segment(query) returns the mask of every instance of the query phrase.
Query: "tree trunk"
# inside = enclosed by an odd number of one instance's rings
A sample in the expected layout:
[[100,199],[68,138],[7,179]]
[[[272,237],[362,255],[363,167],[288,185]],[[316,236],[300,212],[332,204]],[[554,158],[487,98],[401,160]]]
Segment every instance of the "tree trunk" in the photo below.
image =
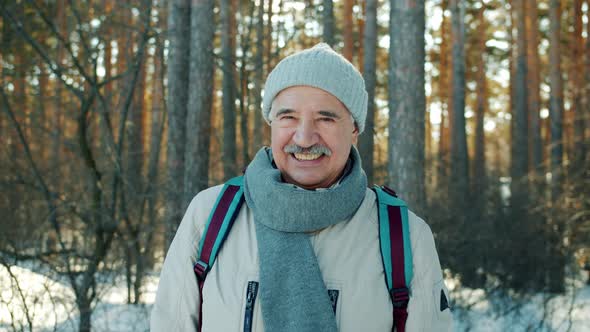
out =
[[[443,16],[441,27],[440,67],[439,65],[440,78],[438,85],[441,104],[441,121],[439,127],[439,135],[437,163],[436,183],[438,188],[448,190],[448,174],[449,138],[449,121],[452,103],[448,92],[451,91],[448,77],[450,67],[449,62],[449,57],[448,46],[449,42],[447,29],[448,23],[447,16]],[[443,13],[447,8],[448,0],[442,1],[442,7]]]
[[[14,48],[13,55],[14,59],[13,76],[14,100],[16,105],[21,108],[20,112],[16,116],[22,116],[22,121],[20,121],[25,138],[29,144],[32,144],[31,149],[34,150],[34,145],[31,141],[31,136],[29,118],[30,109],[27,101],[26,92],[27,79],[26,78],[26,59],[29,59],[25,53],[25,41],[17,35],[15,39],[12,42]],[[18,18],[22,20],[24,9],[24,4],[18,4],[15,9],[15,13]],[[17,147],[15,144],[16,140],[15,138],[10,140],[11,142],[11,149],[10,151],[14,157]]]
[[[251,148],[250,137],[250,115],[249,106],[252,105],[251,93],[248,87],[250,80],[251,70],[247,70],[247,66],[249,61],[248,56],[251,51],[254,40],[251,36],[254,29],[255,2],[252,1],[248,3],[240,5],[240,16],[250,18],[249,24],[243,24],[244,33],[240,39],[240,48],[242,52],[239,61],[239,77],[238,75],[239,88],[237,97],[239,102],[239,129],[240,138],[237,142],[241,153],[241,161],[238,169],[244,169],[250,159],[250,152]],[[231,35],[235,35],[235,26],[234,31]],[[243,12],[247,9],[247,13]]]
[[[273,66],[272,63],[274,46],[273,48],[273,27],[272,20],[274,11],[273,10],[273,6],[274,0],[268,0],[267,14],[267,18],[266,22],[267,28],[265,39],[267,40],[266,47],[266,55],[265,72],[268,73],[272,70]],[[256,106],[259,107],[261,106]]]
[[[487,108],[487,93],[486,70],[485,56],[486,52],[486,34],[487,24],[485,16],[485,4],[482,0],[479,12],[478,19],[480,23],[480,33],[478,43],[479,52],[477,80],[477,95],[476,118],[475,143],[474,169],[473,184],[473,192],[480,194],[485,192],[487,182],[486,177],[485,139],[484,122],[485,115]],[[483,200],[479,198],[477,211],[481,211],[483,207]]]
[[357,17],[356,21],[358,28],[359,44],[357,48],[357,62],[359,70],[364,75],[364,54],[363,39],[365,35],[365,29],[366,7],[366,1],[362,1],[360,5],[361,14]]
[[78,331],[81,332],[91,332],[91,324],[92,310],[90,307],[90,301],[87,299],[79,299],[81,298],[77,299],[78,307],[80,314],[79,327]]
[[168,247],[182,218],[183,212],[186,207],[183,203],[184,179],[185,131],[187,111],[189,74],[189,59],[190,27],[190,0],[171,0],[169,4],[168,23],[169,52],[168,67],[168,140],[167,157],[168,179],[168,189],[166,197],[166,248]]
[[585,47],[585,77],[584,110],[585,126],[584,141],[586,145],[585,148],[585,159],[590,161],[590,0],[586,0],[586,6],[587,10],[586,12],[587,20],[586,31],[587,31]]
[[540,63],[538,49],[539,38],[538,35],[538,9],[536,0],[526,0],[527,26],[526,30],[527,36],[527,55],[528,59],[527,68],[527,80],[529,119],[530,126],[529,131],[529,148],[531,153],[530,168],[537,176],[545,175],[542,168],[543,163],[542,142],[540,123]]
[[[44,65],[39,65],[38,84],[38,92],[36,98],[37,102],[37,106],[35,110],[36,115],[33,118],[33,129],[35,130],[39,128],[51,128],[48,124],[50,118],[49,114],[51,105],[46,102],[50,99],[47,97],[49,93],[49,83],[48,79],[50,71],[48,67]],[[49,159],[50,154],[50,150],[44,143],[48,137],[47,138],[43,136],[35,135],[35,142],[37,145],[39,150],[39,154],[44,161]]]
[[[53,137],[51,144],[51,156],[49,162],[51,169],[55,170],[53,174],[54,180],[50,182],[56,192],[62,191],[64,182],[62,178],[64,167],[60,167],[62,156],[62,139],[66,132],[64,122],[63,104],[67,104],[69,97],[63,94],[63,90],[62,83],[54,79],[54,99],[52,125],[50,132]],[[64,0],[56,0],[56,23],[58,31],[63,34],[66,29],[66,17]],[[56,60],[58,67],[63,64],[65,56],[64,46],[59,42],[56,52]],[[49,236],[55,237],[55,233],[51,232]],[[57,244],[57,241],[52,242]]]
[[353,0],[345,0],[343,6],[343,38],[344,44],[343,55],[348,61],[353,62],[354,37],[353,36],[353,26],[354,26],[352,18],[353,4]]
[[453,52],[452,61],[453,75],[452,73],[453,101],[452,100],[453,108],[451,139],[450,150],[451,148],[450,185],[452,202],[459,208],[468,200],[469,194],[469,173],[467,144],[464,112],[465,112],[465,32],[463,19],[464,15],[464,1],[460,0],[451,0],[450,5],[452,21],[452,46]]
[[512,180],[511,185],[511,204],[513,208],[522,209],[527,209],[528,195],[528,123],[527,100],[527,72],[526,61],[527,57],[525,15],[525,0],[516,0],[513,2],[516,16],[517,28],[516,74],[514,82],[514,107],[512,115],[512,139],[511,176]]
[[[9,150],[12,149],[14,142],[14,135],[11,133],[10,124],[3,115],[0,119],[0,137],[2,137]],[[1,50],[6,50],[10,49],[11,45],[12,34],[16,34],[16,32],[13,32],[12,27],[4,21],[2,25],[0,44]],[[0,66],[0,87],[4,87],[9,80],[10,72],[8,66]],[[0,52],[0,61],[3,63],[7,63],[8,52]],[[57,106],[55,109],[58,110]]]
[[223,159],[224,179],[227,180],[236,175],[236,118],[235,95],[235,61],[234,42],[231,40],[234,38],[233,29],[233,20],[234,11],[231,0],[221,0],[220,7],[221,49],[223,78],[222,85],[223,97],[222,101],[223,115]]
[[584,38],[582,35],[582,0],[574,0],[574,31],[571,39],[572,61],[572,66],[571,77],[573,96],[573,129],[574,133],[573,138],[574,152],[571,158],[572,163],[572,167],[577,168],[581,167],[583,163],[585,155],[584,133],[585,127],[585,123],[583,107],[584,81],[583,83],[584,75]]
[[130,108],[129,121],[126,121],[125,125],[127,133],[126,135],[127,139],[126,146],[127,153],[126,186],[126,193],[130,207],[134,208],[139,201],[138,197],[141,190],[142,169],[144,157],[144,150],[145,118],[144,104],[146,67],[145,60],[139,65],[141,67],[137,86],[134,90],[133,102]]
[[549,9],[550,29],[549,71],[550,93],[551,146],[551,162],[552,184],[552,199],[556,199],[559,195],[561,191],[561,180],[563,152],[563,139],[562,135],[563,119],[563,86],[561,70],[560,33],[561,29],[561,12],[559,0],[551,0]]
[[265,34],[264,29],[264,7],[261,3],[258,7],[256,29],[256,55],[254,61],[255,65],[254,82],[254,89],[253,93],[254,97],[254,126],[253,139],[254,153],[262,147],[264,123],[260,109],[261,109],[262,98],[261,93],[263,87],[264,55],[265,50],[264,45]]
[[359,148],[363,165],[369,185],[374,184],[373,172],[374,164],[373,160],[374,142],[374,128],[375,106],[376,74],[377,29],[377,0],[367,0],[366,5],[366,12],[364,36],[364,67],[363,74],[365,82],[365,86],[368,94],[368,102],[366,122],[364,132],[359,138]]
[[[563,112],[563,87],[561,68],[560,38],[561,24],[561,12],[559,0],[550,0],[549,14],[550,28],[549,70],[550,92],[551,148],[551,201],[557,203],[561,194],[562,176],[563,144],[562,138]],[[551,257],[551,265],[547,267],[549,287],[549,290],[553,292],[559,292],[563,291],[564,265],[564,259],[561,252],[562,230],[563,226],[558,216],[553,215],[548,226],[549,231],[551,235],[548,247],[548,256]]]
[[190,74],[188,105],[186,132],[191,134],[187,135],[185,159],[186,164],[184,184],[185,194],[184,203],[189,204],[194,195],[208,186],[208,175],[210,132],[212,105],[212,86],[214,70],[213,46],[214,24],[213,16],[214,4],[213,0],[193,1],[191,12]]
[[390,21],[389,90],[389,162],[388,170],[389,182],[418,214],[425,213],[424,159],[425,78],[424,74],[425,46],[424,36],[425,28],[425,8],[424,1],[416,1],[410,5],[407,1],[391,0]]
[[335,43],[334,34],[334,19],[333,0],[323,0],[323,41],[333,47]]
[[[105,42],[104,47],[104,62],[105,74],[104,79],[107,80],[112,76],[112,68],[113,70],[112,61],[112,51],[111,38],[113,38],[113,29],[111,25],[106,27],[106,34],[109,39]],[[113,14],[113,0],[105,0],[105,13],[107,17],[111,17]],[[110,83],[105,85],[105,98],[110,99],[112,96],[112,83]]]
[[586,142],[585,153],[586,151],[585,158],[586,160],[590,160],[590,0],[587,0],[586,3],[587,12],[586,10],[587,22],[586,31],[587,31],[585,47],[585,94],[584,111],[583,115],[586,120],[585,129],[584,142]]
[[[157,184],[160,177],[158,173],[160,160],[166,114],[164,95],[164,51],[163,42],[159,37],[156,41],[156,53],[154,57],[154,70],[151,82],[152,84],[152,106],[153,110],[151,114],[150,146],[145,193],[147,204],[147,226],[143,233],[146,234],[146,239],[143,245],[143,251],[140,247],[140,254],[137,264],[135,281],[134,286],[134,298],[137,302],[140,298],[140,289],[144,275],[144,271],[153,265],[154,244],[153,244],[156,233],[156,222],[158,217],[156,209],[160,190]],[[159,19],[163,19],[160,15]]]

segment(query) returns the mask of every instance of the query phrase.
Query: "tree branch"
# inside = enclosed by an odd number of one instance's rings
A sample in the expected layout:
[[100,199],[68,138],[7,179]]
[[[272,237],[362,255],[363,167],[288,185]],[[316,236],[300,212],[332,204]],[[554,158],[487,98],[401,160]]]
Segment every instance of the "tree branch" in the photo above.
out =
[[62,77],[65,73],[63,67],[58,65],[53,62],[43,48],[31,35],[26,32],[22,26],[22,23],[16,20],[7,10],[5,6],[0,6],[2,12],[2,16],[8,21],[9,21],[15,31],[17,31],[33,48],[41,57],[47,64],[52,73],[77,97],[80,99],[83,99],[83,95],[82,91],[76,88],[72,84],[68,84],[66,80]]

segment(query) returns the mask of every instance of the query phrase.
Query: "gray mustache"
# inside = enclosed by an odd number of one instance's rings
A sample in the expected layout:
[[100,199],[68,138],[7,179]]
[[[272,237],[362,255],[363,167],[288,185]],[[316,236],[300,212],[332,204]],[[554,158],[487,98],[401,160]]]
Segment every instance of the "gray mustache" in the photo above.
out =
[[292,144],[284,147],[284,152],[287,153],[299,153],[320,154],[324,154],[327,156],[331,156],[331,151],[325,146],[318,144],[312,146],[307,148],[304,148],[294,144]]

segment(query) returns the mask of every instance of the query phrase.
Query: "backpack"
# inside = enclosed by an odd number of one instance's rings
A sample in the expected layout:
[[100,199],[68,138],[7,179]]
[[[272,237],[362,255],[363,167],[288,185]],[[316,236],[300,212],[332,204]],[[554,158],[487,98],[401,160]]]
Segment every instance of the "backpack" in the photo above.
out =
[[[393,315],[394,327],[391,331],[404,332],[408,314],[407,309],[410,291],[409,287],[412,277],[412,257],[408,218],[408,211],[406,203],[398,198],[394,191],[386,186],[375,186],[371,189],[376,193],[378,208],[380,252],[385,273],[385,280],[393,306]],[[199,246],[199,258],[194,266],[194,271],[198,281],[200,295],[202,294],[203,286],[207,275],[214,263],[218,253],[230,230],[244,202],[243,181],[243,175],[231,179],[225,183],[208,218]],[[202,296],[200,296],[201,303],[200,307],[198,331],[201,331],[202,313]]]

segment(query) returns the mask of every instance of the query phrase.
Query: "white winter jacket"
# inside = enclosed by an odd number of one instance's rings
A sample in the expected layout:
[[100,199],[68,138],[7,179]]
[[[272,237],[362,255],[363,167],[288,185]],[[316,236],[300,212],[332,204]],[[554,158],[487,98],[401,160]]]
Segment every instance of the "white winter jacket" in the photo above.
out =
[[[355,215],[348,221],[339,223],[309,235],[326,285],[332,299],[339,331],[391,331],[393,324],[393,309],[385,281],[378,236],[378,220],[375,194],[368,188],[365,198]],[[260,302],[256,297],[255,291],[259,278],[257,239],[252,211],[244,204],[204,283],[203,296],[203,314],[202,331],[245,331],[245,320],[251,319],[251,331],[264,331]],[[201,192],[191,202],[166,256],[151,316],[151,331],[196,331],[199,318],[199,290],[193,267],[197,259],[198,245],[206,222],[222,186],[220,185]],[[452,314],[441,302],[441,291],[448,300],[448,292],[443,281],[440,265],[431,231],[428,225],[413,213],[409,212],[409,224],[413,258],[414,275],[410,285],[411,295],[408,306],[408,315],[406,331],[452,331]]]

